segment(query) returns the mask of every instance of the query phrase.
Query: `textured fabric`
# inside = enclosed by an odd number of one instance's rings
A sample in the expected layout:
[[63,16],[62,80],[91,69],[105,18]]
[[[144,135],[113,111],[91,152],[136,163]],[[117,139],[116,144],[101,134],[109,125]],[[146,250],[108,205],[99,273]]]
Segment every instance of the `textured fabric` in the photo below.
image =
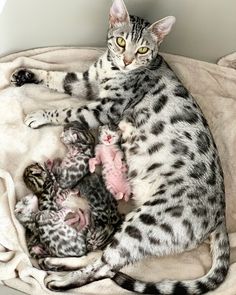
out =
[[[28,258],[23,229],[13,215],[14,202],[29,193],[23,183],[22,178],[23,169],[33,161],[43,161],[49,158],[60,157],[65,154],[65,149],[58,138],[62,128],[49,126],[33,130],[24,125],[23,120],[26,113],[42,108],[59,107],[79,104],[78,98],[70,98],[65,94],[53,92],[39,85],[26,85],[20,88],[9,86],[10,74],[18,67],[36,68],[52,70],[83,71],[102,53],[102,49],[56,48],[42,48],[13,54],[0,59],[0,216],[0,279],[2,283],[29,294],[54,294],[45,288],[44,283],[45,272],[32,266],[32,261]],[[225,176],[227,213],[227,223],[230,234],[231,252],[231,265],[229,274],[225,282],[215,291],[208,294],[223,295],[236,295],[236,178],[234,174],[236,170],[236,156],[234,152],[236,144],[236,71],[230,68],[198,61],[183,57],[163,54],[179,77],[197,100],[207,118],[216,141],[220,154]],[[211,265],[211,256],[209,250],[209,245],[207,241],[197,249],[177,256],[158,258],[151,257],[124,269],[129,274],[139,279],[157,281],[167,278],[172,279],[190,279],[202,276],[208,271]],[[118,287],[111,280],[107,279],[73,290],[69,290],[69,294],[99,294],[118,294],[131,294]]]

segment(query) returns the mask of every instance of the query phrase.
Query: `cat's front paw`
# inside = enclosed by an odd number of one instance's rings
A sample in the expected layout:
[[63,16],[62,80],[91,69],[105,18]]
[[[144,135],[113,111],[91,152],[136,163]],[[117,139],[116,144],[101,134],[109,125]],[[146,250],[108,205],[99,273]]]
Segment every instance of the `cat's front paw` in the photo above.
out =
[[64,269],[63,265],[60,262],[60,258],[48,257],[44,258],[40,258],[38,261],[39,267],[44,270],[49,271],[63,271]]
[[80,287],[89,282],[89,277],[87,273],[84,273],[80,271],[74,271],[72,272],[56,274],[52,274],[45,278],[45,283],[48,289],[55,291],[63,291],[74,288]]
[[15,85],[15,86],[19,87],[25,84],[31,83],[36,84],[40,83],[40,82],[37,78],[35,74],[31,71],[27,69],[19,68],[21,69],[18,69],[14,72],[13,73],[11,77],[11,84]]
[[41,110],[27,114],[25,118],[24,123],[31,128],[35,129],[46,124],[50,123],[50,122],[48,118],[47,114],[44,110]]

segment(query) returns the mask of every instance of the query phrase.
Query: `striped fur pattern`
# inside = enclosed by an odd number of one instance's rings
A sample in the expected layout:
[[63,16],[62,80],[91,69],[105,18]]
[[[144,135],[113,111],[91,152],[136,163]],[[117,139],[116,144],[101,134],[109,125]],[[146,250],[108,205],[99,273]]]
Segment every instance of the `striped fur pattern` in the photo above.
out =
[[[119,285],[136,293],[157,294],[202,294],[216,288],[225,278],[229,265],[229,245],[225,222],[224,184],[222,171],[217,149],[205,118],[198,105],[167,64],[158,53],[158,48],[164,37],[169,33],[174,22],[174,17],[167,17],[152,24],[136,17],[130,17],[122,0],[114,0],[110,13],[110,27],[108,33],[108,49],[85,73],[49,72],[35,69],[20,69],[13,74],[12,79],[16,85],[24,84],[26,79],[29,83],[37,81],[50,88],[87,99],[88,104],[82,107],[59,110],[39,110],[26,116],[25,123],[32,128],[37,128],[45,124],[62,124],[76,120],[86,128],[96,128],[100,125],[123,122],[131,128],[123,136],[122,148],[124,152],[128,168],[128,175],[136,208],[128,214],[120,229],[115,235],[112,243],[107,246],[101,258],[93,264],[65,276],[53,274],[46,279],[47,288],[60,291],[84,285],[92,281],[107,277],[111,278]],[[194,248],[210,236],[213,257],[212,268],[203,278],[187,281],[141,282],[120,273],[120,269],[126,265],[138,261],[147,256],[160,256],[180,253]],[[26,76],[32,77],[27,80]]]

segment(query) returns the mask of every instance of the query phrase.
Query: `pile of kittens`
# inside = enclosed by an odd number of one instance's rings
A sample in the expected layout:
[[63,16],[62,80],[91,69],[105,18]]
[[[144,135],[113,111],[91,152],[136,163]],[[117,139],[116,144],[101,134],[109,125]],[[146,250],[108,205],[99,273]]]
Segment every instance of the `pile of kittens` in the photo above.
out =
[[[49,256],[59,257],[82,256],[90,251],[104,248],[110,241],[114,233],[120,227],[123,217],[118,211],[117,200],[123,199],[127,202],[132,194],[126,175],[126,166],[123,160],[123,154],[119,147],[120,131],[111,129],[107,125],[99,127],[99,144],[95,145],[95,138],[89,130],[81,129],[76,121],[65,126],[60,138],[67,148],[67,153],[63,159],[48,160],[45,164],[34,163],[25,168],[23,178],[26,186],[33,192],[22,198],[15,206],[15,216],[25,228],[27,246],[31,256],[35,258],[41,258]],[[102,176],[94,173],[96,165],[102,165]]]

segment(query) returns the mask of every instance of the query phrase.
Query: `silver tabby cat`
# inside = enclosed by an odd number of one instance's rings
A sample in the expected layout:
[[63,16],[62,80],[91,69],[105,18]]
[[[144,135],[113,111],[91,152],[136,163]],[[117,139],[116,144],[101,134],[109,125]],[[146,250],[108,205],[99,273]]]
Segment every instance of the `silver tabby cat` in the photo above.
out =
[[[30,70],[20,69],[12,75],[12,81],[18,86],[28,83],[40,83],[52,89],[85,98],[88,102],[87,106],[60,110],[42,110],[26,115],[25,123],[33,129],[49,123],[62,124],[76,120],[86,128],[96,128],[100,125],[123,120],[135,127],[135,137],[124,137],[123,147],[128,167],[128,173],[136,209],[129,213],[119,232],[115,234],[113,241],[104,251],[102,257],[93,264],[71,273],[58,275],[52,274],[45,279],[49,289],[62,290],[80,286],[102,278],[110,278],[122,287],[138,293],[157,294],[202,294],[216,288],[226,277],[229,265],[229,244],[225,221],[225,208],[223,175],[217,150],[206,120],[194,99],[181,83],[172,70],[158,53],[158,47],[170,30],[175,21],[175,17],[167,17],[152,24],[138,17],[130,16],[122,0],[114,0],[110,13],[110,25],[108,33],[106,52],[84,73],[49,72],[35,69]],[[205,276],[192,280],[178,281],[147,282],[138,281],[118,271],[126,265],[138,261],[149,255],[160,256],[174,254],[193,249],[209,237],[211,238],[212,260],[212,267]]]

